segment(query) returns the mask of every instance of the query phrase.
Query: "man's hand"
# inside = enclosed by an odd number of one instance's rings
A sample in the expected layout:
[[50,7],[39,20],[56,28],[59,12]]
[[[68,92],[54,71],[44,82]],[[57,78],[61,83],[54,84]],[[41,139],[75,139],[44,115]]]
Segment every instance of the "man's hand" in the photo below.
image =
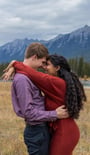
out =
[[65,105],[63,105],[59,107],[56,109],[58,119],[62,119],[70,117],[69,116],[67,109],[66,110]]

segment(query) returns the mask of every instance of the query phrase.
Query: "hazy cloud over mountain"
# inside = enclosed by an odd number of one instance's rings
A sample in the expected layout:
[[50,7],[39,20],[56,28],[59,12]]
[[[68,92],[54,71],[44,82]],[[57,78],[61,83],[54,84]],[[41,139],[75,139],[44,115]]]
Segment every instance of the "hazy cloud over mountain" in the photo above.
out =
[[0,0],[0,45],[13,40],[17,38],[31,38],[36,39],[34,38],[43,39],[50,39],[57,35],[58,34],[63,33],[67,33],[72,31],[87,24],[90,25],[90,21],[89,17],[90,11],[89,6],[90,8],[90,0],[56,0],[58,1],[53,0],[49,0],[45,1],[41,0],[14,0],[16,1],[10,0]]

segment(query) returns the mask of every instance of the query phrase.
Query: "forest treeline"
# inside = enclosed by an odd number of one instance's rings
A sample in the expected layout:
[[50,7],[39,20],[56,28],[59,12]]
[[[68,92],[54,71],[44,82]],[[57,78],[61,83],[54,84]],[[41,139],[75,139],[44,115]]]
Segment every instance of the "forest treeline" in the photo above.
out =
[[[76,58],[68,59],[68,61],[71,67],[72,71],[76,73],[79,77],[84,77],[85,76],[90,77],[90,62],[86,62],[83,57],[78,58],[77,56]],[[0,64],[0,77],[3,73],[3,70],[7,67],[8,63],[3,63],[5,64]]]
[[68,61],[71,67],[72,71],[76,73],[79,77],[86,77],[84,76],[90,77],[90,62],[86,62],[83,57],[77,58],[78,57],[70,59]]

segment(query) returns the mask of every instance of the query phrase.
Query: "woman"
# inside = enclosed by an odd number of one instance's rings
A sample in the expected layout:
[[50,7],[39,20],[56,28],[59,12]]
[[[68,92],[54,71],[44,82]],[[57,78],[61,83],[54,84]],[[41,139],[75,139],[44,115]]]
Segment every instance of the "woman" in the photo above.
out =
[[20,62],[14,62],[13,64],[14,68],[15,66],[16,72],[22,73],[26,75],[45,93],[46,101],[46,109],[49,110],[53,110],[57,108],[57,107],[66,103],[66,107],[70,116],[70,118],[59,120],[52,122],[49,124],[51,133],[51,139],[50,146],[49,155],[72,155],[72,151],[73,151],[75,147],[78,142],[79,138],[80,135],[79,130],[74,120],[74,118],[78,118],[79,117],[79,113],[83,106],[83,101],[87,100],[82,86],[77,76],[73,73],[72,73],[69,65],[67,61],[64,57],[55,55],[50,55],[47,60],[47,64],[46,69],[48,74],[46,74],[36,71]]

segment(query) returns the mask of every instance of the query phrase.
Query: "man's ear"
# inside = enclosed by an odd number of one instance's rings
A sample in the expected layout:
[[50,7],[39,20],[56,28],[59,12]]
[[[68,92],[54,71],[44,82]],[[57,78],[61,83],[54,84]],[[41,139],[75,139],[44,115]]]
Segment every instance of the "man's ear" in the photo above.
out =
[[37,59],[37,55],[33,55],[32,57],[32,61],[33,60]]
[[60,66],[56,66],[56,71],[60,70]]

